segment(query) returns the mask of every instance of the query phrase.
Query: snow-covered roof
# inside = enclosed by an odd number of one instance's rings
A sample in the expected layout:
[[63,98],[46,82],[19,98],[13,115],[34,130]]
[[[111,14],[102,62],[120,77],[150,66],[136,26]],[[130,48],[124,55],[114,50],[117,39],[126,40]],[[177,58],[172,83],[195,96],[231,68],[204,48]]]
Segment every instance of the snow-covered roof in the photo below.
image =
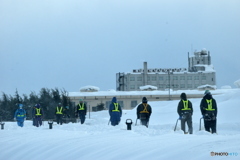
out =
[[201,90],[210,89],[214,89],[214,90],[218,88],[214,85],[205,84],[207,85],[203,85],[198,87],[197,88]]
[[[110,90],[112,91],[107,91],[89,92],[69,92],[69,97],[73,97],[92,96],[127,96],[132,95],[130,96],[137,95],[141,96],[152,95],[168,95],[169,93],[169,91],[168,90],[164,91],[155,90],[153,91],[118,91]],[[205,93],[201,90],[182,90],[172,91],[171,89],[171,95],[179,95],[184,92],[184,93],[189,94],[203,94]],[[221,94],[227,92],[227,90],[225,89],[217,89],[210,92],[213,94]]]
[[95,86],[87,85],[89,86],[85,86],[80,88],[80,92],[96,92],[100,90],[100,88]]
[[197,64],[199,65],[195,65],[193,66],[200,67],[205,67],[205,70],[202,72],[215,72],[213,65],[207,65]]
[[146,86],[141,86],[139,87],[141,91],[142,90],[155,90],[159,89],[155,86],[149,85],[144,85]]

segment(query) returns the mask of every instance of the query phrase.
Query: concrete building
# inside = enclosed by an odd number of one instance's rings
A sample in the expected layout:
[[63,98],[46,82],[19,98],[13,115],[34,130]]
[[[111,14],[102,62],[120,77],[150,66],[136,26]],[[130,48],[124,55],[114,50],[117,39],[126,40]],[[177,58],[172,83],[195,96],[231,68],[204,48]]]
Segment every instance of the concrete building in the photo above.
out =
[[188,52],[188,68],[155,68],[151,69],[147,67],[147,62],[144,62],[142,69],[133,69],[133,72],[129,73],[120,73],[120,72],[116,74],[116,91],[140,91],[141,86],[151,85],[157,87],[158,90],[193,90],[197,89],[201,86],[205,85],[214,86],[216,85],[216,73],[211,63],[211,59],[210,52],[204,49],[199,52],[194,52],[194,55],[190,56]]
[[[108,109],[109,106],[113,97],[116,97],[119,103],[123,109],[127,110],[132,109],[142,102],[142,98],[145,97],[150,101],[159,101],[176,100],[180,100],[180,94],[184,91],[170,91],[172,92],[164,91],[96,91],[92,92],[69,92],[69,95],[70,99],[74,106],[76,106],[81,98],[87,105],[89,109],[87,110],[92,111],[96,111],[96,106],[100,105],[98,104],[103,104],[104,108]],[[203,98],[203,93],[205,92],[196,90],[194,91],[186,91],[185,93],[187,94],[188,98]],[[214,92],[213,94],[218,94]],[[171,107],[175,107],[177,106],[173,106]]]
[[69,92],[69,96],[71,101],[74,105],[78,105],[79,99],[83,99],[89,108],[89,111],[96,111],[96,107],[102,103],[107,110],[109,106],[113,97],[117,98],[118,102],[122,107],[124,109],[132,109],[138,105],[142,101],[142,97],[147,97],[148,101],[155,101],[176,100],[180,100],[180,95],[183,91],[187,94],[188,98],[201,98],[204,92],[200,89],[213,89],[216,84],[216,73],[211,63],[211,57],[209,51],[203,50],[199,52],[194,52],[193,56],[188,55],[188,68],[159,68],[149,69],[146,62],[145,61],[142,69],[134,69],[132,73],[116,73],[116,81],[117,91],[99,91],[99,87],[90,86],[86,86],[80,89],[80,92]]

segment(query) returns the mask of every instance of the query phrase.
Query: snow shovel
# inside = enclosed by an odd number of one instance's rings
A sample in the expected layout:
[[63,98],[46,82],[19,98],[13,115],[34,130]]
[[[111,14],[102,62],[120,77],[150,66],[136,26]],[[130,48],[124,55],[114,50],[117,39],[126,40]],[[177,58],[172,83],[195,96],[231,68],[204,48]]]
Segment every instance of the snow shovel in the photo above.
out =
[[174,130],[175,132],[177,127],[177,126],[179,118],[178,118],[175,125]]
[[204,118],[200,118],[200,120],[199,131],[201,131],[201,120]]
[[137,120],[139,119],[136,119],[135,127],[137,124]]

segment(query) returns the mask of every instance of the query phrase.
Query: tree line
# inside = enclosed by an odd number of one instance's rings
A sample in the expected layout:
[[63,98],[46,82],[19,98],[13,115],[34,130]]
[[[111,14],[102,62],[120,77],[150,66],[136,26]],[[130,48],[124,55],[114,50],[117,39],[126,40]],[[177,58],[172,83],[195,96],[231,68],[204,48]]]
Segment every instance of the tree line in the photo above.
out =
[[60,90],[57,88],[54,89],[42,88],[38,94],[34,93],[36,92],[31,92],[29,96],[25,94],[22,96],[19,95],[17,89],[14,96],[8,95],[4,93],[2,93],[2,97],[0,99],[0,120],[8,121],[13,120],[14,112],[15,114],[16,109],[18,109],[18,104],[23,104],[25,111],[26,109],[27,115],[27,119],[32,119],[32,112],[33,108],[36,104],[40,104],[43,109],[44,113],[44,119],[54,119],[55,117],[55,110],[59,102],[60,103],[61,103],[63,107],[69,106],[70,112],[74,114],[74,107],[72,103],[71,104],[70,99],[68,96],[68,92],[67,92],[63,89],[64,90]]

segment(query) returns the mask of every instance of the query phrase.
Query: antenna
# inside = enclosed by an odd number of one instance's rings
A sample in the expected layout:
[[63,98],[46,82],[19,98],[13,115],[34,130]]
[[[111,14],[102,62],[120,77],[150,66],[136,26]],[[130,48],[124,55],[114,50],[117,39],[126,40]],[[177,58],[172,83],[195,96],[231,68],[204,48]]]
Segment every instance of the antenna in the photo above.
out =
[[191,43],[191,54],[193,54],[193,45]]

